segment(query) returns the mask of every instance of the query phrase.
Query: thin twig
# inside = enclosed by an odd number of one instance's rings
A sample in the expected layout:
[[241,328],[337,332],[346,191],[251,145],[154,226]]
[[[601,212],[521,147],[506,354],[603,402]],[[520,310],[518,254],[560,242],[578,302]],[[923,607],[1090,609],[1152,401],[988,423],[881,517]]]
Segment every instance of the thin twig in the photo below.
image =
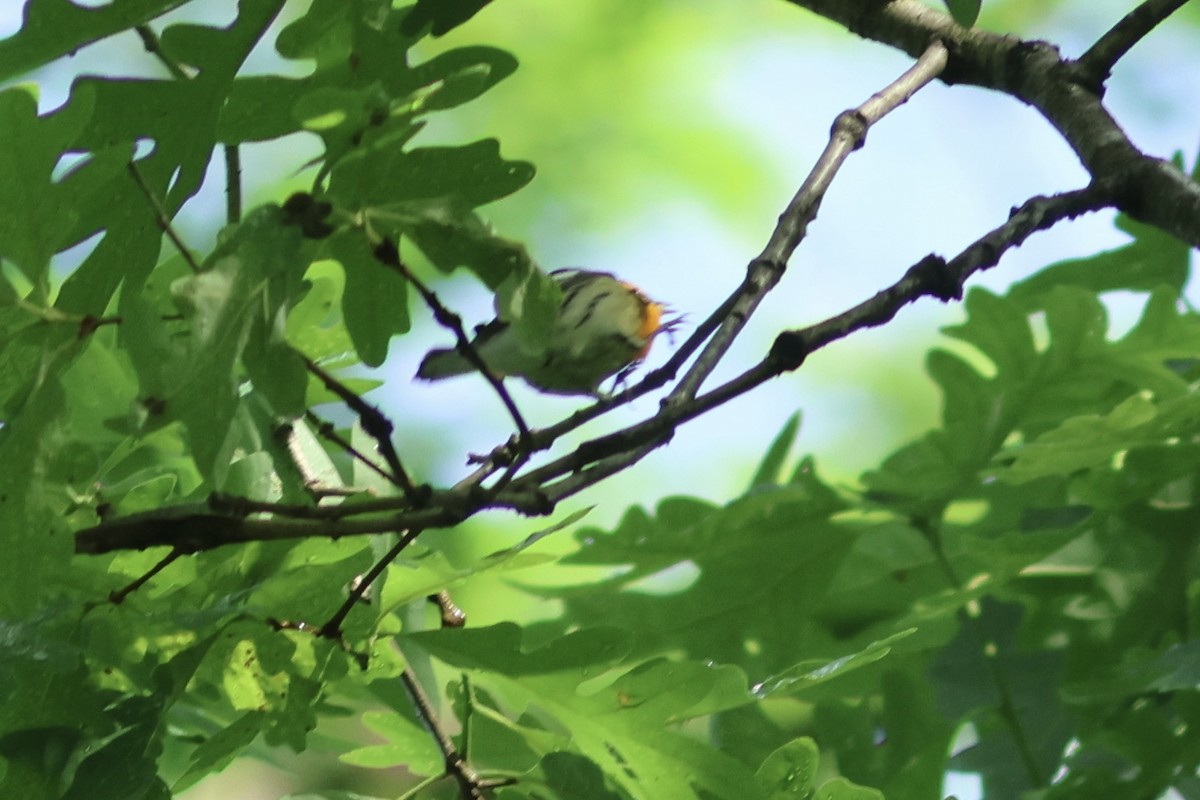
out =
[[320,626],[320,635],[328,638],[337,639],[341,637],[343,622],[353,608],[358,604],[374,582],[382,573],[421,532],[424,528],[414,527],[404,532],[390,550],[373,565],[371,569],[360,578],[350,590],[348,598],[328,620]]
[[573,413],[559,422],[545,428],[536,429],[531,432],[532,451],[547,449],[560,437],[598,417],[612,408],[623,405],[664,385],[674,379],[678,371],[722,323],[744,290],[744,285],[732,294],[705,319],[663,365],[651,371],[637,384],[598,401]]
[[189,267],[196,273],[201,272],[201,268],[174,229],[164,207],[152,190],[141,173],[135,161],[131,160],[128,165],[128,169],[136,183],[147,199],[156,214],[158,224],[162,230],[172,242]]
[[141,39],[146,50],[157,58],[175,79],[183,81],[190,80],[191,77],[179,62],[169,56],[162,47],[161,42],[157,35],[148,25],[143,24],[135,26],[135,30]]
[[240,151],[237,144],[226,144],[224,148],[226,171],[226,209],[227,223],[231,225],[240,221],[242,216],[242,201]]
[[[471,767],[463,753],[458,749],[449,735],[439,724],[432,703],[410,667],[405,666],[401,678],[412,700],[418,716],[436,742],[444,757],[446,774],[452,776],[458,784],[463,800],[485,800],[489,789],[512,784],[514,780],[510,778],[496,779],[488,779],[483,777]],[[464,721],[464,738],[466,737],[465,720]]]
[[417,499],[417,488],[406,471],[391,441],[392,423],[379,409],[366,401],[306,356],[300,354],[308,370],[353,410],[359,417],[364,431],[374,439],[391,472],[387,478],[403,492],[408,500],[415,503]]
[[765,296],[779,281],[793,252],[802,240],[833,178],[850,153],[862,146],[869,128],[938,76],[946,66],[948,55],[945,46],[936,41],[928,47],[915,64],[897,79],[857,108],[843,112],[835,120],[827,146],[783,213],[767,244],[759,256],[749,264],[747,278],[735,293],[729,312],[697,360],[668,396],[667,403],[677,404],[694,397],[700,386],[720,361]]
[[[305,411],[305,418],[314,428],[318,434],[334,444],[367,468],[389,482],[395,484],[395,479],[393,475],[371,459],[338,433],[332,423],[319,417],[311,411]],[[406,502],[410,501],[406,497]]]
[[86,314],[79,320],[79,324],[76,336],[81,340],[86,338],[91,335],[102,326],[109,325],[117,325],[123,323],[123,318],[119,316],[98,317],[91,314]]
[[128,595],[137,590],[166,567],[182,556],[183,552],[177,549],[173,549],[145,573],[121,589],[109,593],[109,601],[114,604],[121,604]]
[[1147,0],[1127,14],[1115,25],[1098,39],[1076,62],[1083,73],[1089,76],[1094,86],[1101,86],[1108,78],[1116,62],[1174,12],[1183,6],[1188,0]]
[[378,243],[373,251],[377,260],[402,275],[419,293],[439,324],[451,331],[456,339],[456,348],[487,381],[500,398],[517,428],[521,449],[527,452],[530,430],[522,414],[501,379],[482,358],[466,334],[460,317],[444,306],[433,291],[424,284],[401,259],[396,245],[388,239]]

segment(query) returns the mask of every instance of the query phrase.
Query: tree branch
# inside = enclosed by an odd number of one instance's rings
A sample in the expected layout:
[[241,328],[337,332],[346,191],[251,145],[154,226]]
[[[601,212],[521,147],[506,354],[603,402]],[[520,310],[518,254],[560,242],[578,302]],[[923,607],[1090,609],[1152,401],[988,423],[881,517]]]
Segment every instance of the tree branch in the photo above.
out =
[[670,440],[678,426],[750,391],[781,373],[797,369],[809,354],[860,329],[879,326],[891,320],[902,307],[926,295],[946,301],[960,297],[962,284],[973,274],[996,265],[1004,252],[1024,242],[1030,235],[1064,220],[1106,207],[1112,198],[1104,187],[1095,186],[1050,197],[1034,197],[1012,212],[1008,220],[967,247],[949,262],[931,255],[910,267],[899,281],[849,310],[811,327],[780,333],[766,358],[729,382],[686,403],[666,407],[654,417],[611,434],[582,443],[575,451],[521,477],[513,483],[512,491],[497,498],[500,503],[530,513],[540,504],[553,504],[638,461],[649,452]]
[[748,265],[747,278],[731,298],[731,308],[693,366],[667,397],[668,404],[677,404],[691,398],[722,358],[767,293],[778,283],[792,254],[804,237],[808,226],[816,217],[820,204],[834,177],[848,156],[863,145],[869,128],[938,76],[947,64],[947,51],[941,42],[930,43],[916,63],[896,80],[856,108],[844,112],[835,119],[827,146],[789,204],[779,217],[778,223],[762,252]]
[[434,292],[424,285],[400,258],[399,253],[393,242],[382,242],[374,248],[374,255],[381,263],[398,272],[416,289],[432,312],[436,321],[455,335],[457,349],[486,380],[500,398],[517,428],[519,450],[528,452],[529,428],[514,400],[501,379],[482,358],[466,334],[460,317],[449,310],[441,303]]
[[[517,477],[510,463],[503,480],[485,491],[480,483],[504,465],[504,458],[493,458],[450,491],[431,492],[425,507],[396,506],[396,498],[303,513],[299,519],[246,517],[211,513],[213,509],[173,510],[171,515],[154,513],[108,522],[76,534],[77,552],[95,553],[168,544],[185,553],[235,542],[316,536],[340,536],[406,530],[399,547],[411,540],[419,529],[451,526],[487,508],[506,508],[540,516],[552,512],[556,503],[639,461],[649,452],[671,440],[677,427],[803,363],[808,354],[857,330],[889,322],[902,307],[927,294],[946,301],[960,297],[963,284],[974,272],[994,266],[1008,249],[1060,221],[1113,204],[1124,184],[1098,181],[1085,189],[1050,197],[1034,197],[1012,212],[1009,219],[948,262],[932,254],[912,266],[898,282],[846,312],[805,329],[781,332],[765,358],[739,376],[706,394],[690,397],[768,289],[776,283],[784,264],[801,240],[836,169],[862,142],[868,127],[937,75],[946,61],[946,50],[935,43],[912,70],[862,105],[837,117],[828,147],[783,214],[763,253],[751,263],[746,280],[688,342],[698,348],[710,331],[716,332],[688,375],[655,416],[605,436],[587,441],[570,453]],[[582,419],[590,409],[536,435],[539,447]]]
[[167,211],[145,179],[135,161],[131,160],[128,164],[127,168],[139,189],[144,195],[154,211],[159,226],[175,246],[181,256],[194,273],[201,273],[200,266],[174,229]]
[[[1064,137],[1094,181],[1113,186],[1115,206],[1136,219],[1159,228],[1194,246],[1200,246],[1200,186],[1167,161],[1145,155],[1132,143],[1102,103],[1099,89],[1076,63],[1062,58],[1057,48],[1045,42],[1024,40],[959,26],[948,16],[914,0],[787,0],[842,25],[858,35],[895,47],[915,56],[933,40],[945,41],[951,55],[942,79],[949,84],[968,84],[1003,92],[1036,108]],[[1149,30],[1145,21],[1112,38],[1126,49]],[[1166,9],[1154,4],[1154,14],[1162,18]]]
[[365,401],[355,393],[306,356],[300,354],[309,372],[316,377],[358,415],[364,431],[376,441],[380,451],[389,467],[388,479],[403,492],[408,502],[421,506],[426,493],[414,484],[403,465],[391,441],[392,423],[379,409]]
[[242,214],[241,163],[239,146],[235,144],[228,144],[223,147],[225,157],[226,175],[226,212],[227,224],[236,224],[241,220]]
[[1146,0],[1123,18],[1090,47],[1076,62],[1081,71],[1089,76],[1097,87],[1102,86],[1109,76],[1115,63],[1169,16],[1184,5],[1188,0]]

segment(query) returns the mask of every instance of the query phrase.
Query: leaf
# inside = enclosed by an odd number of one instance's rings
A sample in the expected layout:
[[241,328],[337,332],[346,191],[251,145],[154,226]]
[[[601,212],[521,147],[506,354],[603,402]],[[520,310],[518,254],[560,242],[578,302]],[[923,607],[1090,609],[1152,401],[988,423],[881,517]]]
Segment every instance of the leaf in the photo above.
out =
[[748,702],[744,677],[738,670],[660,659],[635,666],[600,688],[582,692],[579,685],[589,678],[601,676],[620,663],[628,652],[628,638],[614,629],[584,629],[550,641],[534,651],[525,648],[518,627],[503,623],[490,628],[449,630],[411,634],[403,640],[471,674],[473,686],[484,687],[516,715],[528,714],[553,730],[565,730],[579,751],[598,766],[601,772],[633,798],[671,797],[686,800],[699,797],[699,791],[734,797],[753,797],[757,789],[752,775],[734,760],[664,726]]
[[872,642],[861,651],[844,656],[829,662],[821,662],[817,663],[803,662],[778,675],[771,676],[755,687],[755,693],[761,697],[783,692],[793,693],[802,692],[808,688],[827,681],[834,680],[849,672],[875,663],[887,657],[894,643],[915,633],[915,629],[908,629],[899,632],[883,640]]
[[1122,214],[1117,217],[1116,226],[1133,237],[1131,244],[1083,258],[1063,261],[1049,266],[1010,287],[1008,295],[1032,311],[1038,308],[1044,295],[1054,286],[1075,286],[1097,294],[1116,290],[1150,291],[1166,286],[1174,295],[1181,291],[1188,278],[1190,248],[1176,238],[1155,227],[1136,221]]
[[492,0],[417,0],[403,23],[403,29],[411,35],[430,24],[434,36],[440,36],[467,21],[490,3]]
[[[563,598],[569,618],[580,624],[610,624],[617,619],[633,633],[641,653],[679,652],[697,658],[739,665],[758,679],[792,666],[798,641],[804,640],[813,657],[842,655],[845,648],[816,652],[814,615],[857,536],[871,526],[828,519],[836,509],[802,485],[791,485],[743,498],[720,510],[686,497],[664,500],[653,519],[637,508],[628,512],[618,528],[607,535],[587,528],[576,533],[582,548],[562,563],[622,569],[590,584],[528,590]],[[673,586],[674,575],[684,580]]]
[[27,0],[22,26],[16,34],[0,42],[0,81],[4,81],[48,63],[62,56],[71,54],[86,45],[150,20],[174,8],[184,5],[187,0],[127,0],[96,6],[84,6],[65,0]]
[[170,283],[170,294],[183,311],[189,327],[186,338],[172,337],[152,316],[159,301],[149,297],[134,317],[154,332],[158,345],[131,347],[144,398],[154,398],[166,417],[186,424],[199,466],[217,486],[224,486],[235,446],[252,452],[262,449],[240,438],[254,425],[248,418],[243,428],[238,418],[245,413],[238,394],[242,363],[257,389],[269,399],[276,415],[296,414],[303,408],[307,379],[304,365],[287,343],[284,326],[287,310],[296,302],[305,261],[300,254],[299,230],[284,224],[279,207],[267,206],[250,214],[202,273],[186,274]]
[[427,731],[412,722],[392,713],[367,711],[362,717],[363,722],[371,731],[387,740],[387,744],[373,745],[352,750],[340,756],[340,761],[357,766],[372,768],[384,768],[400,766],[415,774],[427,776],[440,774],[445,768],[444,757]]
[[443,660],[471,669],[486,669],[510,675],[533,675],[578,670],[581,677],[599,673],[598,667],[607,667],[620,661],[628,653],[628,637],[615,628],[594,628],[574,633],[532,652],[526,651],[522,645],[520,628],[510,622],[483,628],[414,633],[406,637]]
[[[473,100],[516,71],[517,59],[506,51],[494,47],[473,46],[456,48],[438,55],[412,68],[411,77],[415,84],[411,94],[414,110],[427,111],[449,109]],[[404,24],[411,18],[411,11]]]
[[0,776],[0,790],[6,795],[41,800],[61,800],[67,762],[80,744],[82,733],[76,726],[56,726],[20,730],[0,737],[0,758],[3,758],[4,769]]
[[524,553],[528,548],[555,532],[571,527],[591,511],[589,506],[568,515],[561,521],[533,533],[515,545],[492,552],[467,565],[452,564],[443,553],[431,548],[422,552],[416,548],[410,548],[408,559],[399,562],[390,569],[380,592],[380,605],[386,614],[408,603],[454,585],[466,578],[479,575],[489,571],[512,571],[540,566],[557,559],[553,556]]
[[369,366],[380,366],[386,357],[392,335],[407,333],[411,326],[407,282],[397,271],[388,268],[372,255],[363,236],[357,230],[334,234],[328,244],[331,254],[342,266],[345,277],[345,288],[342,298],[342,311],[346,329],[360,358]]
[[[529,164],[502,160],[495,140],[485,140],[460,147],[406,149],[409,131],[383,137],[369,146],[360,147],[332,168],[329,197],[332,202],[369,220],[376,234],[389,238],[408,236],[439,269],[447,272],[466,265],[490,288],[499,290],[504,318],[521,328],[530,324],[549,329],[545,318],[552,316],[554,290],[547,291],[548,278],[538,275],[524,247],[496,235],[471,209],[516,191],[532,179],[533,169]],[[352,256],[347,260],[361,264],[366,259]],[[524,313],[536,309],[536,316]]]
[[823,800],[883,800],[883,794],[877,790],[859,786],[842,777],[833,778],[822,783],[818,788],[816,784],[819,760],[819,752],[816,742],[808,737],[800,737],[789,742],[771,753],[760,767],[756,776],[767,800],[787,800],[814,797]]
[[1068,702],[1078,703],[1102,700],[1122,701],[1127,698],[1151,694],[1193,690],[1200,682],[1200,641],[1194,640],[1172,645],[1157,653],[1133,655],[1130,661],[1101,670],[1108,675],[1089,681],[1066,686],[1065,695]]
[[801,737],[790,741],[770,754],[757,771],[756,777],[766,800],[787,800],[791,798],[812,796],[819,762],[819,751],[816,743],[810,737]]
[[588,800],[621,800],[621,796],[609,790],[604,775],[594,762],[575,754],[567,752],[550,752],[543,758],[540,765],[545,777],[546,784],[564,798],[588,798]]
[[409,137],[392,135],[368,147],[359,148],[333,167],[329,193],[336,203],[350,209],[385,209],[414,201],[445,201],[451,198],[469,209],[508,195],[527,184],[533,178],[533,168],[528,163],[502,160],[499,154],[499,143],[492,138],[457,147],[430,147],[405,150]]
[[287,340],[297,349],[311,359],[320,362],[332,356],[339,356],[351,349],[352,345],[341,314],[343,293],[346,281],[345,273],[339,264],[330,260],[320,260],[311,264],[304,277],[308,290],[292,309],[287,318],[286,329]]
[[63,795],[63,800],[119,800],[123,798],[154,799],[170,797],[158,775],[157,759],[162,755],[161,734],[158,723],[162,711],[154,698],[128,697],[106,710],[120,725],[118,732],[86,756],[76,769],[70,788]]
[[[66,402],[60,384],[54,379],[37,386],[29,393],[20,416],[6,420],[0,431],[0,462],[6,466],[0,470],[0,526],[7,558],[0,560],[0,612],[5,618],[18,619],[42,606],[45,588],[57,582],[53,578],[70,575],[71,545],[62,509],[65,476],[46,469],[56,462],[70,440],[70,430],[66,420]],[[35,700],[42,695],[31,691],[24,698]]]
[[1002,477],[1017,482],[1027,481],[1050,475],[1070,474],[1079,470],[1106,466],[1119,451],[1136,445],[1149,444],[1146,428],[1157,417],[1158,409],[1150,398],[1138,393],[1120,404],[1109,414],[1103,417],[1092,415],[1068,419],[1058,428],[1043,435],[1035,441],[1016,450],[1015,459],[1010,467],[1000,473]]
[[944,0],[951,15],[959,25],[969,28],[973,26],[977,20],[981,9],[982,0]]
[[838,777],[823,783],[817,790],[815,796],[816,800],[884,800],[884,795],[877,790],[867,787],[857,786],[844,778]]
[[211,735],[194,749],[191,755],[191,762],[185,772],[172,787],[172,791],[179,792],[194,785],[206,776],[223,770],[257,738],[265,721],[265,713],[258,711],[247,711],[237,718],[234,722]]
[[61,185],[51,181],[51,174],[69,143],[77,134],[87,111],[83,111],[67,125],[48,123],[38,118],[36,100],[20,88],[0,91],[0,126],[6,133],[6,147],[0,149],[0,183],[14,190],[0,194],[0,256],[12,261],[38,290],[38,299],[43,300],[51,255],[64,247],[77,218],[72,195]]
[[783,465],[799,431],[800,417],[799,413],[794,413],[788,419],[769,447],[767,452],[751,480],[749,489],[774,486],[779,480]]
[[999,297],[983,289],[975,288],[969,291],[964,304],[968,315],[967,323],[942,328],[944,333],[973,345],[992,361],[998,374],[1004,375],[1010,380],[1020,380],[1027,376],[1035,361],[1036,351],[1026,312],[1008,298]]
[[[1043,648],[1025,652],[1014,636],[1022,615],[1020,607],[987,600],[972,623],[964,626],[956,639],[938,655],[930,668],[940,707],[947,718],[972,720],[980,741],[951,760],[949,768],[981,772],[987,795],[1011,796],[1030,787],[1033,779],[1029,771],[1009,767],[1022,761],[1017,749],[1022,747],[1042,774],[1048,774],[1049,767],[1057,762],[1070,737],[1070,724],[1056,689],[1063,656]],[[1020,730],[1021,744],[1014,742],[1014,730]],[[1004,713],[1016,716],[1006,724]]]

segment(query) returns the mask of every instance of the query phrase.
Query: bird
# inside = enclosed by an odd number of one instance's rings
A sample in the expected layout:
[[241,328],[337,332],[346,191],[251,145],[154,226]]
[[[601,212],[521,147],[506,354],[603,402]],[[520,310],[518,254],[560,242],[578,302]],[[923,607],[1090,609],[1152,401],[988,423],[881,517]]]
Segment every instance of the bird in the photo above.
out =
[[[550,272],[563,294],[545,349],[535,351],[522,343],[508,322],[497,319],[477,327],[470,345],[497,377],[518,376],[538,390],[550,394],[603,396],[599,388],[606,379],[633,367],[646,357],[656,335],[671,328],[673,323],[664,321],[665,305],[650,299],[636,287],[607,272],[570,268]],[[415,376],[429,382],[476,371],[474,365],[456,348],[439,348],[426,353]]]

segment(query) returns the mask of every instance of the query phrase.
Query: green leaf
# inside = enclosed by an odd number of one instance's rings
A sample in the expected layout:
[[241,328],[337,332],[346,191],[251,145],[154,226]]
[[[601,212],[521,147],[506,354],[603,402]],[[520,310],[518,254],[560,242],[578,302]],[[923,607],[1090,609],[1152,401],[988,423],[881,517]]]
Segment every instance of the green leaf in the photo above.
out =
[[161,735],[158,724],[161,711],[154,698],[130,697],[106,710],[121,726],[118,733],[90,752],[77,767],[71,785],[63,795],[63,800],[119,800],[124,797],[140,800],[156,800],[170,796],[159,777],[157,761],[162,752]]
[[449,109],[473,100],[516,71],[518,62],[512,54],[494,47],[473,46],[458,48],[438,55],[428,61],[413,67],[411,77],[414,84],[410,101],[415,106],[414,110],[427,111]]
[[85,6],[63,0],[29,0],[25,6],[22,26],[16,34],[0,42],[0,82],[12,78],[74,52],[90,43],[147,22],[172,9],[185,4],[187,0],[127,0],[100,5]]
[[414,33],[429,25],[434,36],[440,36],[466,22],[492,1],[490,0],[418,0],[403,22],[404,31]]
[[965,27],[972,27],[977,21],[983,0],[944,0],[945,4],[951,15],[958,24]]
[[1006,376],[1011,380],[1018,380],[1027,376],[1035,361],[1036,351],[1026,312],[1010,299],[999,297],[983,289],[975,288],[968,292],[964,303],[968,317],[967,323],[943,328],[944,333],[973,345],[992,362],[997,373]]
[[486,669],[510,675],[531,675],[577,670],[582,678],[620,661],[628,653],[628,637],[615,628],[594,628],[577,632],[531,652],[524,650],[521,641],[522,633],[516,625],[504,623],[484,628],[415,633],[405,639],[413,641],[442,659],[470,669]]
[[1031,310],[1039,308],[1044,295],[1054,286],[1075,286],[1097,294],[1116,290],[1150,291],[1166,286],[1177,295],[1188,280],[1190,247],[1157,228],[1134,220],[1124,215],[1119,215],[1116,224],[1119,229],[1131,235],[1134,239],[1130,244],[1084,258],[1067,260],[1049,266],[1010,287],[1007,295]]
[[929,671],[935,685],[939,706],[948,717],[973,720],[979,742],[955,756],[950,763],[952,769],[981,772],[987,795],[1011,796],[1033,787],[1036,777],[1027,769],[1015,769],[1011,766],[1023,762],[1021,752],[1026,753],[1040,774],[1047,775],[1070,738],[1070,724],[1057,690],[1063,656],[1046,649],[1025,650],[1014,636],[1022,615],[1020,607],[985,601],[971,625],[965,625],[957,638],[939,653]]
[[38,117],[36,99],[18,87],[0,92],[0,126],[6,133],[6,147],[0,149],[0,183],[14,190],[0,195],[0,257],[11,260],[37,289],[39,300],[44,300],[50,256],[67,245],[67,239],[78,217],[74,205],[75,198],[62,184],[51,182],[51,175],[68,144],[78,133],[90,110],[82,110],[66,125],[43,121]]
[[[449,271],[465,265],[477,274],[490,289],[502,289],[501,303],[510,320],[522,327],[525,323],[521,311],[529,300],[537,310],[551,305],[541,287],[546,278],[534,278],[536,271],[524,247],[497,236],[471,209],[514,192],[532,179],[533,169],[529,164],[502,160],[495,140],[486,140],[459,147],[405,149],[410,131],[383,137],[369,146],[360,147],[333,167],[328,198],[337,205],[368,220],[372,230],[387,239],[407,235],[440,270]],[[536,316],[539,325],[545,314]]]
[[749,490],[759,487],[772,487],[778,483],[784,463],[794,443],[799,430],[800,418],[799,413],[794,413],[787,421],[769,447],[767,452],[751,480]]
[[1193,640],[1170,646],[1158,653],[1133,655],[1131,660],[1102,671],[1109,674],[1097,679],[1068,686],[1065,693],[1069,702],[1080,703],[1084,701],[1111,700],[1117,701],[1146,694],[1194,690],[1200,683],[1200,641]]
[[550,730],[565,730],[577,749],[633,798],[669,797],[690,800],[704,792],[733,797],[754,797],[758,790],[752,774],[736,761],[664,726],[749,702],[741,671],[689,662],[657,660],[638,665],[596,689],[581,692],[580,683],[604,675],[628,654],[628,637],[612,629],[585,629],[549,641],[538,649],[525,649],[518,627],[504,624],[482,629],[466,629],[416,633],[405,637],[404,642],[424,648],[440,659],[470,673],[474,687],[483,687],[515,715],[527,714]]
[[347,278],[344,271],[339,264],[331,260],[322,260],[311,263],[304,277],[308,290],[292,309],[287,319],[286,328],[287,340],[298,350],[313,360],[320,362],[328,357],[341,355],[353,347],[341,314],[343,294]]
[[[66,401],[58,381],[50,380],[38,386],[29,394],[21,415],[7,421],[0,431],[0,462],[6,466],[0,470],[0,529],[8,558],[0,559],[0,614],[7,618],[18,618],[43,605],[46,588],[58,578],[68,580],[72,546],[63,514],[66,476],[47,470],[66,449],[70,440],[70,429],[65,418]],[[27,692],[25,697],[33,701],[41,695]]]
[[353,765],[372,768],[384,768],[400,766],[415,774],[427,776],[440,774],[445,768],[444,757],[427,731],[411,721],[393,713],[367,711],[362,718],[363,724],[376,734],[387,740],[387,744],[373,745],[352,750],[340,756],[340,760]]
[[[166,417],[186,424],[199,466],[220,487],[228,477],[232,451],[238,447],[253,452],[263,448],[244,439],[255,426],[238,397],[242,363],[256,390],[268,398],[276,415],[298,414],[303,408],[307,377],[304,365],[286,341],[286,314],[298,298],[306,260],[301,256],[299,230],[284,224],[278,207],[268,206],[251,213],[214,257],[210,266],[198,273],[185,272],[168,285],[174,302],[183,309],[187,325],[181,337],[178,323],[165,323],[154,315],[164,300],[149,296],[131,313],[137,324],[150,332],[144,342],[130,346],[144,398],[153,398]],[[165,289],[160,282],[153,285],[160,298]]]
[[505,161],[499,156],[499,143],[492,138],[457,147],[430,147],[405,150],[409,136],[394,135],[357,150],[333,167],[329,192],[332,200],[349,209],[373,209],[385,213],[389,208],[416,201],[445,202],[449,197],[469,209],[509,195],[526,184],[533,178],[533,166],[525,162]]
[[57,726],[21,730],[0,736],[0,757],[3,768],[0,772],[0,790],[7,796],[26,798],[30,800],[61,800],[62,786],[69,760],[79,746],[82,735],[79,729],[73,726]]
[[343,267],[345,278],[345,288],[342,298],[342,308],[345,327],[360,358],[369,366],[378,366],[384,362],[392,335],[407,333],[411,326],[407,283],[400,273],[387,267],[374,257],[363,236],[357,230],[334,234],[329,243],[330,253]]
[[265,721],[265,712],[249,711],[239,716],[235,721],[209,736],[191,753],[191,762],[186,771],[172,786],[173,791],[179,792],[193,785],[207,775],[221,771],[246,749],[257,737],[261,731]]
[[810,737],[800,737],[791,741],[772,752],[757,770],[756,777],[765,797],[769,800],[787,800],[791,798],[812,796],[819,762],[819,750],[816,743]]
[[782,692],[794,693],[803,691],[824,682],[837,679],[849,672],[876,663],[888,656],[894,643],[915,633],[915,629],[908,629],[899,632],[883,640],[872,642],[862,650],[828,662],[803,662],[778,675],[771,676],[755,687],[756,694],[763,697]]
[[871,788],[859,786],[852,783],[844,778],[839,777],[830,780],[822,784],[815,793],[815,800],[884,800],[884,795],[877,790]]
[[1043,435],[1035,441],[1016,450],[1015,459],[1009,468],[1000,473],[1004,478],[1017,482],[1027,481],[1050,475],[1068,475],[1079,470],[1107,466],[1119,451],[1135,445],[1149,444],[1145,430],[1158,414],[1158,409],[1149,397],[1138,394],[1130,397],[1104,416],[1092,415],[1068,419],[1058,428]]
[[771,753],[758,770],[757,778],[767,800],[790,800],[794,798],[819,798],[823,800],[883,800],[883,794],[877,790],[859,786],[840,776],[821,783],[818,789],[816,782],[820,757],[816,742],[808,737],[800,737],[789,742]]
[[604,775],[595,762],[569,752],[550,752],[541,760],[541,767],[547,786],[557,792],[560,798],[588,798],[588,800],[621,800],[621,795],[610,790]]

